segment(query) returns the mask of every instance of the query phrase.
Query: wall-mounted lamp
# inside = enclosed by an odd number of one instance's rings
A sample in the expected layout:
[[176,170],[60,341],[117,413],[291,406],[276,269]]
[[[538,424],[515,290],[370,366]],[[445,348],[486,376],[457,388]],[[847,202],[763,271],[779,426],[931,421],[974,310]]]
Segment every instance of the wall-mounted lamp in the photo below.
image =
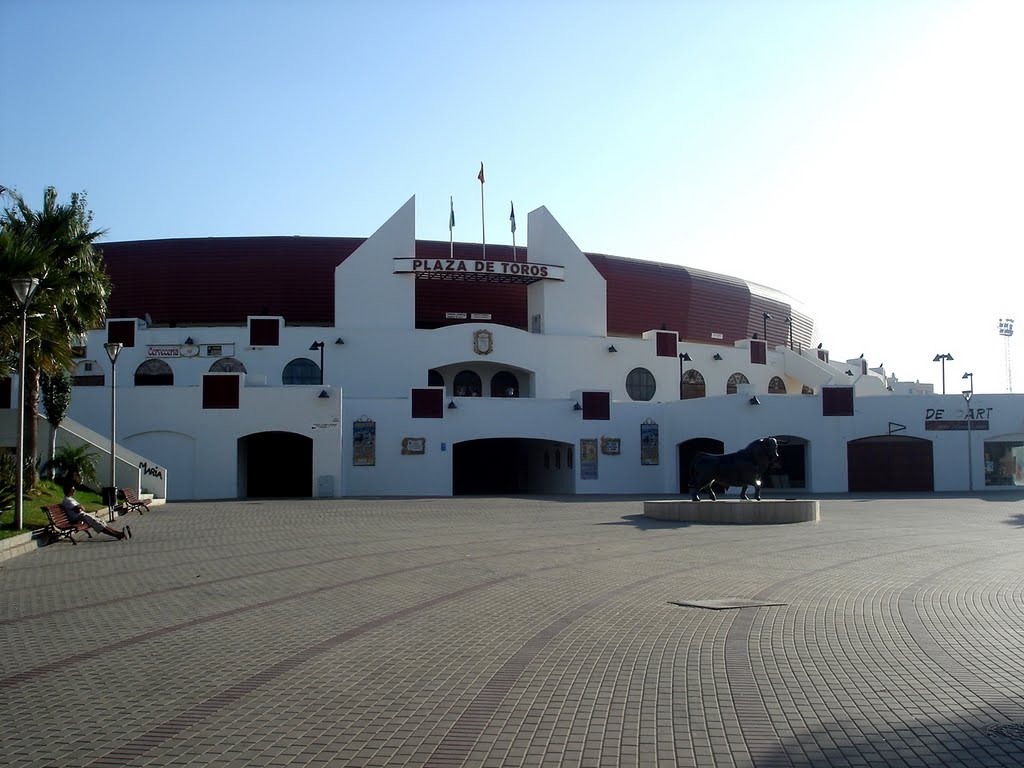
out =
[[579,402],[576,402],[573,407],[574,412],[575,411],[581,411],[582,407]]
[[185,341],[185,345],[190,346],[194,345],[194,341],[192,337],[190,336],[188,337],[187,337]]
[[749,405],[756,406],[761,404],[759,400],[756,396],[752,396],[749,401]]
[[458,409],[456,408],[458,407],[454,401],[455,400],[450,400],[449,404],[446,407],[450,410]]
[[719,361],[723,360],[723,358],[719,353],[715,353],[713,357],[714,360]]
[[344,345],[345,343],[341,337],[338,337],[335,342],[336,345]]
[[852,371],[853,370],[847,369],[845,372],[845,374],[852,377],[854,375]]
[[821,349],[821,343],[819,340],[818,345],[818,349]]
[[611,353],[616,353],[617,351],[616,347],[614,345],[610,345],[608,348],[608,352]]
[[318,398],[323,399],[329,399],[330,395],[328,391],[325,389],[321,391],[321,392],[318,396]]
[[687,362],[691,362],[692,358],[687,354],[689,353],[681,353],[679,358],[683,361]]
[[314,341],[309,348],[311,351],[319,349],[320,355],[320,379],[319,384],[323,386],[324,380],[324,347],[325,345],[323,341]]
[[762,314],[763,322],[763,337],[767,342],[767,321],[774,318],[766,311]]

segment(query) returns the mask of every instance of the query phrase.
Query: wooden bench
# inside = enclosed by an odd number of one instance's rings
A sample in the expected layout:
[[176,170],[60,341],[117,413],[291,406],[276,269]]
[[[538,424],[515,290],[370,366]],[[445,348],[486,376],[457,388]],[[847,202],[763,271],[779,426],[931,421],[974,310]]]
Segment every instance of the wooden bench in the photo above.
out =
[[91,539],[91,533],[88,523],[81,521],[72,523],[69,519],[65,510],[60,504],[54,504],[41,507],[49,520],[49,524],[45,530],[50,536],[58,541],[63,538],[69,539],[72,544],[77,544],[72,535],[77,532],[84,530]]
[[140,515],[144,513],[144,511],[148,511],[150,502],[147,500],[140,499],[133,488],[121,488],[120,492],[124,500],[123,508],[129,512],[138,511]]

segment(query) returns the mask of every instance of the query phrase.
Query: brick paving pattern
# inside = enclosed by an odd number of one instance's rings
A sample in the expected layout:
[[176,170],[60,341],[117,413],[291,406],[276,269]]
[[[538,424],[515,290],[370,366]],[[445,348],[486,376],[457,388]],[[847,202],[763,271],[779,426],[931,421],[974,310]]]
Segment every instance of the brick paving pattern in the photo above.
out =
[[[1,561],[0,765],[44,768],[86,766],[269,766],[580,767],[787,766],[1024,766],[1024,499],[1018,494],[965,499],[948,496],[891,499],[825,498],[820,523],[755,526],[686,525],[643,518],[641,500],[504,498],[241,501],[169,504],[130,518],[132,541],[95,539],[49,546]],[[776,605],[721,610],[675,605],[672,601],[739,599]]]

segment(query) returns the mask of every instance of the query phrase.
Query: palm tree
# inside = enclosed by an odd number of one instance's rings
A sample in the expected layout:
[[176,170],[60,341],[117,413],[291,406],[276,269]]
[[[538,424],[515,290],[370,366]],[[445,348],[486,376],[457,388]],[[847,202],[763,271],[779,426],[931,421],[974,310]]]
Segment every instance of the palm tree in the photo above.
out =
[[[111,284],[95,242],[105,233],[92,228],[92,213],[86,208],[86,193],[73,193],[69,203],[59,203],[56,189],[47,187],[40,211],[33,210],[19,193],[0,187],[0,193],[10,200],[0,215],[0,286],[9,288],[11,278],[25,276],[39,278],[39,284],[31,301],[27,335],[25,369],[25,456],[37,456],[37,428],[40,372],[57,373],[70,370],[73,364],[71,345],[82,333],[103,326]],[[0,353],[17,347],[9,343],[20,335],[20,308],[13,299],[0,309]]]

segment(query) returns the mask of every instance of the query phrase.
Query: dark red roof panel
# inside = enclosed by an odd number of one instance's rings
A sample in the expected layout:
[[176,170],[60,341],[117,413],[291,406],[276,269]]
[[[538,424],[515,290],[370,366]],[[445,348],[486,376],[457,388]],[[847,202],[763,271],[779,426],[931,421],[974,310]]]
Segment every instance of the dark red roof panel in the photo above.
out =
[[[109,317],[150,317],[155,325],[243,325],[249,315],[279,315],[293,325],[333,325],[335,268],[364,242],[366,238],[287,237],[246,237],[160,240],[105,243],[101,247],[113,285]],[[763,332],[763,312],[773,315],[767,329],[770,346],[788,342],[789,326],[782,318],[793,317],[793,344],[809,346],[813,332],[813,320],[793,307],[786,294],[736,278],[680,266],[598,254],[586,254],[607,284],[607,326],[609,335],[632,336],[663,327],[678,332],[682,340],[728,344]],[[435,327],[462,321],[446,318],[446,313],[490,314],[493,322],[522,329],[528,328],[527,285],[475,283],[440,280],[417,280],[416,313],[417,327]],[[449,256],[449,242],[416,241],[417,258],[445,258]],[[480,244],[455,243],[454,256],[459,259],[481,259],[484,253]],[[486,260],[513,261],[513,250],[510,246],[488,245]],[[517,247],[514,261],[527,261],[527,249]]]

